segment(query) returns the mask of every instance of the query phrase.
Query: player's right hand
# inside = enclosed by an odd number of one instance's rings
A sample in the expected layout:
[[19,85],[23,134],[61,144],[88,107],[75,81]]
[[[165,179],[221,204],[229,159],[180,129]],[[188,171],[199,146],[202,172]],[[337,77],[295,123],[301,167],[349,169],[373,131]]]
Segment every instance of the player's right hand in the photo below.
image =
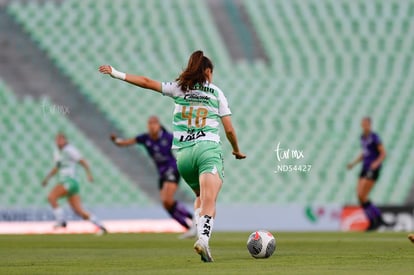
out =
[[47,180],[43,180],[41,184],[42,184],[42,185],[44,188],[47,184]]
[[236,159],[242,159],[246,158],[246,155],[240,152],[233,152],[232,154],[234,155]]
[[99,72],[103,73],[104,74],[111,74],[112,72],[112,67],[109,65],[101,65],[99,68]]
[[348,163],[350,164],[347,164],[347,169],[350,170],[353,168],[353,164],[352,163]]

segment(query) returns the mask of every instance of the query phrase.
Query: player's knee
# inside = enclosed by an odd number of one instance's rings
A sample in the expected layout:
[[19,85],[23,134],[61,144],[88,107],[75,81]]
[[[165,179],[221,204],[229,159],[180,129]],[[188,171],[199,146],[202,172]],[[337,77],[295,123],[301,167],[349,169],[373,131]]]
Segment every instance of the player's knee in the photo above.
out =
[[359,203],[361,204],[365,203],[367,199],[365,194],[358,193],[357,195]]
[[174,204],[174,200],[167,198],[163,198],[162,200],[162,204],[165,209],[168,210],[172,208]]
[[52,205],[56,203],[57,200],[56,199],[54,195],[50,194],[49,194],[47,198],[50,204],[52,204]]

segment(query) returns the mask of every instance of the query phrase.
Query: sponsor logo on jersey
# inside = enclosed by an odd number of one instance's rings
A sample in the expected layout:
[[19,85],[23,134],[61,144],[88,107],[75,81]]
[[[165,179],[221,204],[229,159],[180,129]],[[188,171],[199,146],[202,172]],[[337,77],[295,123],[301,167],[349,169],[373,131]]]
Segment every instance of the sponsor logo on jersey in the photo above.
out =
[[198,90],[211,93],[213,93],[216,91],[213,88],[206,86],[198,84],[196,84],[193,88],[193,90]]
[[194,131],[196,130],[194,129],[190,129],[187,131],[187,135],[181,135],[180,139],[178,140],[181,142],[186,142],[195,140],[202,137],[206,136],[206,135],[203,130]]
[[189,102],[200,102],[205,103],[209,101],[211,97],[203,95],[196,93],[189,93],[184,96],[184,100],[188,101]]

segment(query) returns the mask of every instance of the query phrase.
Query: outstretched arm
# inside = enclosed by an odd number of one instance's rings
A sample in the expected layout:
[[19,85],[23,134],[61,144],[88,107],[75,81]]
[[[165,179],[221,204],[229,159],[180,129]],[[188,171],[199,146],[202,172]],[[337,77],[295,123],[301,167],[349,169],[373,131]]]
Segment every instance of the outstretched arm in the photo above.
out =
[[225,116],[221,118],[222,122],[226,135],[226,136],[230,143],[232,147],[233,151],[233,155],[234,155],[236,159],[243,159],[247,156],[240,152],[237,139],[236,133],[234,128],[232,124],[231,117],[229,116]]
[[113,133],[110,137],[112,141],[115,145],[123,147],[126,146],[135,145],[137,143],[136,138],[124,139],[122,139],[118,137],[114,134]]
[[109,65],[103,65],[99,67],[99,71],[104,74],[109,74],[111,77],[119,79],[125,81],[129,83],[145,89],[149,89],[157,92],[161,92],[162,90],[162,86],[160,82],[156,81],[144,76],[140,76],[129,74],[124,73],[116,70],[116,69]]
[[88,164],[86,160],[82,159],[81,160],[80,158],[79,163],[84,168],[87,175],[89,181],[92,182],[93,182],[93,177],[90,169]]
[[48,182],[50,179],[51,178],[58,172],[58,168],[56,165],[55,167],[50,170],[52,171],[50,171],[42,182],[42,186],[46,186]]

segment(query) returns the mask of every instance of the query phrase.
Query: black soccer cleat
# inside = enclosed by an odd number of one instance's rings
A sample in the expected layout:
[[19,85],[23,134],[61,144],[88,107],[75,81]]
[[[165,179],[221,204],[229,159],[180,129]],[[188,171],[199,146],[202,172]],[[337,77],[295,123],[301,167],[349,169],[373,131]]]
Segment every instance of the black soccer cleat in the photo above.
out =
[[381,222],[379,221],[373,221],[375,222],[370,222],[369,227],[364,231],[369,232],[374,231],[378,229],[381,225]]

